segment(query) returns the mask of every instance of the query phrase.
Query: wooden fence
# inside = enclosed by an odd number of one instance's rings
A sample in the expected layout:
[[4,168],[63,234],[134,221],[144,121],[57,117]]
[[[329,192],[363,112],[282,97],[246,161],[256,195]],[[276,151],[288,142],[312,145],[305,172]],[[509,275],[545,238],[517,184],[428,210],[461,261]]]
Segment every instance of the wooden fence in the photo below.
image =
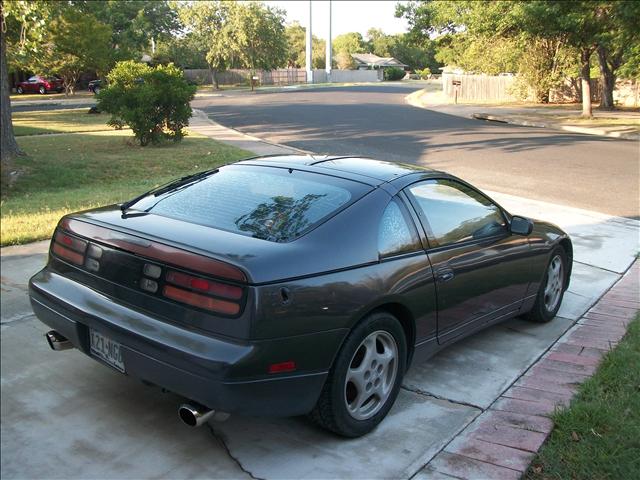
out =
[[459,75],[447,73],[443,73],[442,77],[443,91],[448,98],[462,102],[467,101],[485,101],[489,102],[498,101],[513,101],[518,100],[513,91],[514,84],[516,80],[515,76],[464,75]]
[[[263,85],[286,85],[306,82],[306,71],[302,69],[279,69],[269,71],[261,70],[255,71],[253,74],[259,78],[258,84]],[[219,84],[224,85],[249,84],[251,76],[251,71],[247,69],[230,69],[216,74],[217,79]],[[186,69],[184,72],[185,77],[189,80],[199,84],[208,84],[212,83],[211,72],[206,69]]]

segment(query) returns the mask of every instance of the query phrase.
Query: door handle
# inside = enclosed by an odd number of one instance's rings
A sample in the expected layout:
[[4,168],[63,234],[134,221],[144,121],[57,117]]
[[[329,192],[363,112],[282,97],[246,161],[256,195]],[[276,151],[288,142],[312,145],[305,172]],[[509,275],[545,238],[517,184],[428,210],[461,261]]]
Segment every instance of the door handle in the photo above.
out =
[[451,270],[445,270],[447,271],[442,271],[438,273],[436,277],[438,282],[445,282],[449,281],[453,279],[455,275],[453,271]]

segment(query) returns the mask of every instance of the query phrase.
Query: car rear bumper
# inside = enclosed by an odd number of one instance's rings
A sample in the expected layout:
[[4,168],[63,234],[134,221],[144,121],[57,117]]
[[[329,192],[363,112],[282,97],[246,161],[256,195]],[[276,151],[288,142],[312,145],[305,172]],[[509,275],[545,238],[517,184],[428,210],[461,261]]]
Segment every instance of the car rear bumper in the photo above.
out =
[[[347,332],[341,329],[279,339],[248,342],[229,340],[182,328],[133,309],[87,287],[45,268],[30,280],[29,293],[34,312],[41,321],[64,336],[78,349],[95,359],[89,349],[89,329],[92,328],[122,345],[122,354],[127,374],[159,386],[216,410],[232,413],[265,416],[292,416],[308,413],[317,401],[333,357]],[[291,360],[304,364],[303,355],[310,356],[310,352],[318,352],[316,363],[325,367],[285,374],[266,374],[269,364]]]

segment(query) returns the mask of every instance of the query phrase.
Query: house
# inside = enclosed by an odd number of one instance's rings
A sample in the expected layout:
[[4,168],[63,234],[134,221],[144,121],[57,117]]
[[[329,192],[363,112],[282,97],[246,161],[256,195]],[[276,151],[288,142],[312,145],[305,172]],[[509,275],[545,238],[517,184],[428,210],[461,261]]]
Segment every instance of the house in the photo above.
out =
[[366,54],[362,53],[351,54],[351,55],[355,62],[358,70],[381,69],[393,67],[402,69],[404,70],[409,67],[393,57],[380,57],[370,53]]

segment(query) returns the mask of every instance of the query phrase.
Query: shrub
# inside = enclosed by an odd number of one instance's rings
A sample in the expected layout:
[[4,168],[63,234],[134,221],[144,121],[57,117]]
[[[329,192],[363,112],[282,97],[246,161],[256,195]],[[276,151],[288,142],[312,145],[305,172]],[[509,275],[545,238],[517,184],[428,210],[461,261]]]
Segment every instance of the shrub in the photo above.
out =
[[405,77],[405,72],[403,69],[395,67],[390,67],[392,68],[385,68],[383,73],[384,79],[384,80],[389,81],[393,81],[400,80]]
[[125,124],[130,126],[136,138],[142,146],[168,139],[179,142],[185,134],[183,130],[187,125],[192,113],[190,102],[194,97],[197,88],[185,80],[180,69],[171,64],[152,67],[145,64],[132,61],[124,61],[117,64],[107,76],[109,86],[101,90],[97,96],[99,110],[112,114],[108,124],[116,128],[121,128]]
[[416,72],[420,77],[421,79],[426,80],[430,78],[432,74],[431,70],[427,67],[421,70],[416,70]]

